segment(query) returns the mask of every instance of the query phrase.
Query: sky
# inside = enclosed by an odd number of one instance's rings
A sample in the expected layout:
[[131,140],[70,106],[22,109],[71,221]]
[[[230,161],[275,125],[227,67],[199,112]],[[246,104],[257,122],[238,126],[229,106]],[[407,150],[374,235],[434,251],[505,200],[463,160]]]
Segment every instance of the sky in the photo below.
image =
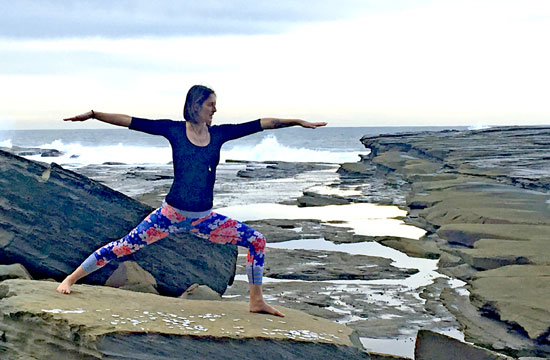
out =
[[425,126],[550,125],[550,1],[546,0],[383,0],[254,0],[150,1],[140,0],[104,1],[82,0],[0,0],[0,129],[103,128],[109,126],[94,120],[76,125],[61,119],[90,110],[121,113],[140,117],[182,119],[182,109],[187,91],[194,83],[206,85],[216,90],[218,112],[213,120],[218,123],[240,122],[263,117],[301,118],[312,121],[326,121],[332,126]]

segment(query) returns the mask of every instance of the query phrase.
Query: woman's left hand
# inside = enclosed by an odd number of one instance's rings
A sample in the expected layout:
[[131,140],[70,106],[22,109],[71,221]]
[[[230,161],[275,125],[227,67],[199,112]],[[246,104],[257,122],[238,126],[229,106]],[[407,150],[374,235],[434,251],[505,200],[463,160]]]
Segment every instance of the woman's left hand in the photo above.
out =
[[328,124],[325,122],[318,122],[312,123],[304,120],[298,119],[291,119],[269,118],[260,119],[262,129],[277,129],[289,127],[294,126],[301,126],[305,128],[310,128],[314,129]]
[[325,122],[314,122],[314,123],[303,120],[302,120],[299,125],[305,128],[309,128],[314,129],[318,127],[326,126],[328,124]]

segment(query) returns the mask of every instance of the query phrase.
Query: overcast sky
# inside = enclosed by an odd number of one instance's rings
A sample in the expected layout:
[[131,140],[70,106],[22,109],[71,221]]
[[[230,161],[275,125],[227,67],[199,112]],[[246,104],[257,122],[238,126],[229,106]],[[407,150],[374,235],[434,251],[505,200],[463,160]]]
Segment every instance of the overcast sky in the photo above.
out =
[[[179,1],[162,0],[150,1],[52,1],[0,0],[0,129],[57,128],[74,128],[74,124],[62,123],[62,118],[92,109],[145,117],[182,119],[182,107],[187,89],[195,83],[211,86],[218,94],[218,112],[214,120],[219,123],[238,122],[265,116],[299,117],[314,121],[327,121],[334,126],[436,125],[497,125],[550,124],[550,48],[547,43],[550,32],[550,0],[455,0],[383,1],[379,0]],[[97,121],[78,126],[94,128],[103,127]]]

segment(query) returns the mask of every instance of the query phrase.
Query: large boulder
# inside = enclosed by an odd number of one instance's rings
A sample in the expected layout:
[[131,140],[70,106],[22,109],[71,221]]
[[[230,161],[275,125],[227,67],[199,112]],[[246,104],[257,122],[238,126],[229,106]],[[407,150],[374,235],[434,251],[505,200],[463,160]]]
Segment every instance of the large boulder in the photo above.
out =
[[[0,264],[21,263],[35,279],[53,278],[60,281],[78,266],[91,252],[108,242],[122,237],[135,227],[153,209],[97,182],[54,164],[49,165],[31,161],[0,150]],[[220,293],[224,292],[234,275],[237,251],[235,246],[214,244],[185,234],[177,234],[169,237],[132,255],[121,259],[135,261],[156,278],[158,293],[178,296],[193,283],[205,284]],[[81,282],[92,284],[102,284],[117,267],[117,260],[85,278]]]
[[369,359],[368,354],[362,349],[358,338],[351,328],[325,319],[311,316],[299,311],[285,308],[286,319],[269,315],[249,313],[247,302],[225,301],[195,301],[136,292],[101,286],[75,285],[70,295],[59,294],[55,290],[56,284],[51,282],[26,280],[6,280],[0,284],[0,335],[0,358],[5,359],[50,359],[54,358],[73,359],[222,359],[241,358],[268,359]]

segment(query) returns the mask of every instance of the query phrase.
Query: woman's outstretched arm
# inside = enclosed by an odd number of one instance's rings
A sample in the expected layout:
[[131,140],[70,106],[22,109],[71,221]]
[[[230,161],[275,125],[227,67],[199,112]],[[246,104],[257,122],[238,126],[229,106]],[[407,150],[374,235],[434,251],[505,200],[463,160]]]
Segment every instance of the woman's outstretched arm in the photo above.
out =
[[261,118],[260,121],[262,129],[275,129],[294,126],[301,126],[305,128],[310,128],[314,129],[318,127],[324,126],[328,123],[324,122],[318,122],[312,123],[304,120],[298,119],[290,119],[268,118]]
[[63,119],[66,121],[84,121],[90,119],[96,119],[101,121],[107,123],[119,126],[123,126],[127,127],[130,125],[132,117],[122,114],[104,113],[91,110],[91,111],[72,117]]

